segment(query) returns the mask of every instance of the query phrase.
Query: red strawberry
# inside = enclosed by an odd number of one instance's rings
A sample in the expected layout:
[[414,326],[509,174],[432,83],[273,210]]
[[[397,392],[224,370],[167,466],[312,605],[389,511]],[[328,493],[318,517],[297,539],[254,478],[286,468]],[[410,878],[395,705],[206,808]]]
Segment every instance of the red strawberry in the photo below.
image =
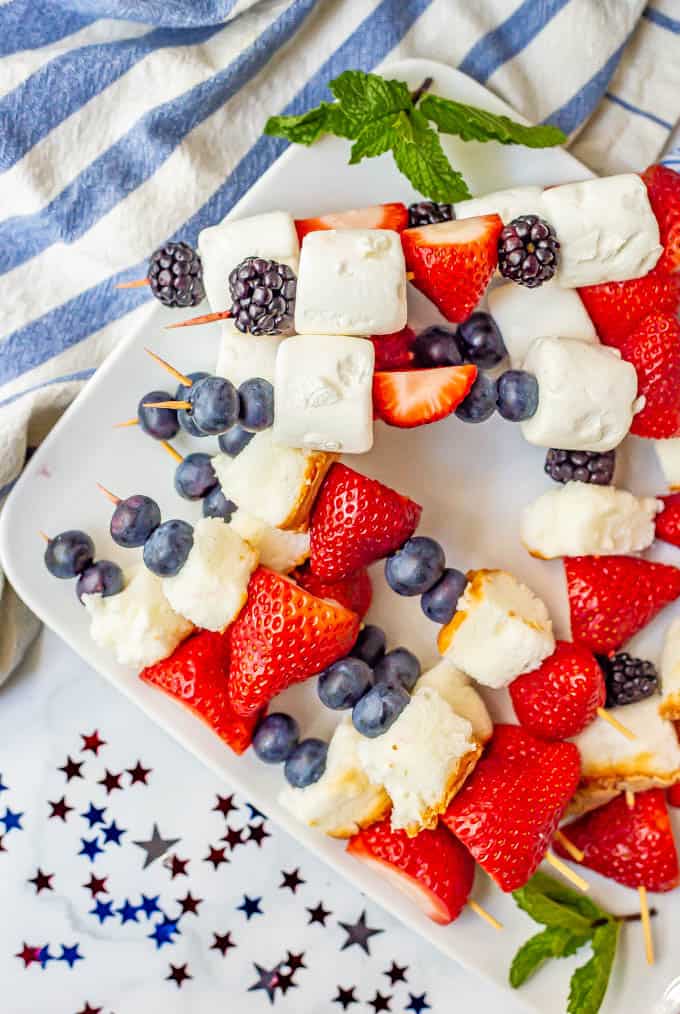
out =
[[375,352],[375,371],[406,369],[412,367],[415,359],[413,348],[416,338],[416,334],[410,327],[406,326],[400,331],[390,334],[371,337]]
[[312,218],[297,220],[295,223],[300,243],[309,232],[333,229],[385,229],[400,232],[408,225],[408,211],[405,205],[399,202],[393,202],[369,207],[327,214]]
[[311,548],[310,565],[313,572],[325,580],[335,581],[351,574],[356,570],[388,555],[401,546],[414,532],[419,522],[422,509],[418,504],[379,482],[363,475],[342,464],[335,463],[328,472],[316,500],[311,516],[310,537]]
[[362,568],[338,581],[326,581],[316,575],[307,564],[293,573],[291,577],[303,588],[318,598],[334,600],[357,614],[360,619],[364,617],[370,607],[372,599],[372,585],[370,577],[366,568]]
[[680,782],[677,782],[669,787],[666,791],[666,800],[669,805],[675,808],[680,807]]
[[413,274],[413,284],[431,300],[448,320],[458,322],[465,320],[475,308],[484,294],[498,261],[498,239],[503,226],[500,216],[494,214],[484,216],[408,229],[401,234],[407,267]]
[[655,270],[643,277],[621,282],[612,282],[580,288],[579,293],[603,344],[620,347],[628,336],[646,316],[657,312],[675,315],[680,304],[680,276],[666,275]]
[[645,183],[652,208],[659,224],[660,236],[664,251],[654,270],[671,273],[680,269],[680,175],[668,167],[658,164],[650,166],[641,176]]
[[537,737],[548,740],[569,738],[578,734],[595,718],[598,709],[605,705],[606,687],[602,671],[591,652],[581,645],[558,640],[554,653],[542,663],[538,669],[520,676],[511,683],[510,692],[515,713],[520,723]]
[[235,712],[229,698],[228,678],[230,659],[230,640],[229,631],[222,633],[202,631],[189,637],[169,657],[142,670],[139,675],[142,680],[157,687],[187,707],[210,726],[217,735],[239,755],[249,747],[258,717],[257,712],[246,718]]
[[658,498],[665,504],[663,510],[656,516],[655,527],[656,537],[680,548],[680,492],[664,496]]
[[520,726],[495,725],[494,734],[485,754],[442,818],[447,827],[466,845],[473,857],[505,892],[513,891],[526,883],[543,859],[563,814],[578,785],[580,774],[580,756],[575,744],[561,742],[547,743],[534,737]]
[[[628,807],[625,795],[619,795],[604,806],[590,812],[567,826],[566,833],[569,841],[584,852],[583,865],[628,887],[636,888],[643,886],[654,892],[666,892],[674,889],[680,882],[677,853],[663,791],[658,788],[634,794],[634,807]],[[571,858],[557,840],[554,849],[566,858]]]
[[571,619],[572,637],[595,653],[607,655],[619,648],[654,618],[658,612],[680,595],[680,569],[675,567],[638,558],[621,556],[567,558],[564,562]]
[[452,413],[467,395],[477,376],[477,367],[470,365],[463,365],[410,371],[376,372],[373,379],[373,402],[375,414],[387,424],[402,428],[410,428],[437,421]]
[[472,888],[475,864],[469,852],[441,825],[432,830],[423,830],[415,837],[409,838],[403,830],[392,831],[388,817],[356,834],[347,844],[347,851],[358,859],[380,868],[379,872],[390,880],[394,887],[404,892],[436,923],[447,924],[456,919],[466,902]]
[[644,408],[633,417],[631,432],[640,436],[658,439],[680,436],[680,323],[670,314],[656,313],[646,317],[620,347],[621,355],[635,367],[638,378],[638,394],[645,397]]

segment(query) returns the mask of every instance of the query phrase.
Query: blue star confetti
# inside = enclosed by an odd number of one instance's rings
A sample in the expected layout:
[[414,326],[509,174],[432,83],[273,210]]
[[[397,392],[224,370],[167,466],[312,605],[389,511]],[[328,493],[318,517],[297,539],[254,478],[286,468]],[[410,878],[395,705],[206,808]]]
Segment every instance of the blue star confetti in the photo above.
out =
[[94,862],[98,854],[102,853],[103,851],[98,842],[97,838],[89,840],[81,838],[81,848],[77,855],[86,855],[92,863]]
[[77,961],[81,961],[84,960],[84,956],[79,953],[79,944],[75,944],[70,946],[61,943],[61,955],[55,960],[66,962],[70,969],[74,967]]
[[138,915],[141,909],[141,906],[138,907],[133,905],[126,899],[120,908],[116,909],[117,914],[119,914],[123,925],[128,922],[139,922]]
[[109,918],[114,918],[113,905],[113,901],[107,901],[105,902],[98,899],[95,904],[94,908],[89,913],[95,915],[99,920],[100,924],[104,923]]
[[161,949],[166,944],[174,944],[173,936],[181,932],[178,926],[178,921],[168,919],[166,915],[162,922],[156,923],[154,931],[147,936],[155,941],[157,949]]
[[112,820],[110,825],[103,828],[103,837],[104,843],[112,842],[120,846],[121,844],[121,838],[126,832],[126,830],[118,827],[115,820]]
[[254,898],[244,895],[242,903],[237,906],[237,910],[243,911],[248,921],[250,920],[253,915],[260,914],[264,914],[260,907],[261,897]]
[[0,792],[6,791],[8,790],[8,786],[3,782],[3,777],[1,773],[0,775]]
[[53,955],[50,953],[48,943],[38,950],[36,959],[40,964],[42,969],[44,970],[49,962],[55,960]]
[[431,1005],[426,1002],[426,993],[416,995],[409,993],[409,1003],[405,1009],[407,1011],[411,1011],[415,1014],[422,1014],[423,1011],[427,1009],[431,1009]]
[[105,823],[104,815],[107,808],[97,808],[94,803],[90,803],[88,810],[82,813],[81,816],[88,821],[88,826],[91,828],[96,825]]
[[147,919],[150,919],[152,914],[160,911],[159,900],[160,896],[148,897],[142,894],[139,908],[146,915]]
[[14,812],[7,806],[4,816],[0,817],[0,823],[4,824],[5,834],[15,829],[24,830],[20,820],[25,814],[22,812]]

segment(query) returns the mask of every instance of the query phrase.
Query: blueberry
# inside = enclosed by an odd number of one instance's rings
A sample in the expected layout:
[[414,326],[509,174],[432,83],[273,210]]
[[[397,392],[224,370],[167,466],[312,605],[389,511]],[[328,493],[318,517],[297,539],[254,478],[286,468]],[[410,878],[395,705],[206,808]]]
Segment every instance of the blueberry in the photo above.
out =
[[467,396],[455,411],[456,416],[464,422],[477,423],[485,421],[491,417],[496,407],[496,382],[481,372],[477,377]]
[[324,741],[316,738],[309,738],[299,742],[285,762],[284,773],[287,780],[291,785],[297,788],[303,788],[318,781],[322,776],[325,770],[328,747]]
[[76,592],[78,599],[82,602],[83,595],[90,594],[100,594],[104,597],[115,595],[121,592],[124,586],[124,579],[122,570],[117,564],[106,560],[102,560],[94,563],[81,573],[76,584]]
[[[208,436],[196,424],[190,412],[183,409],[178,411],[178,421],[181,428],[190,435],[196,437],[203,437]],[[175,400],[182,401],[188,400],[191,389],[192,388],[183,384],[179,384],[175,394]],[[194,385],[200,380],[210,375],[204,371],[198,371],[187,375]]]
[[67,530],[50,539],[45,550],[44,561],[49,572],[55,577],[64,579],[78,576],[91,565],[94,555],[95,549],[92,539],[85,532],[78,530]]
[[134,548],[142,546],[161,522],[161,513],[157,503],[147,495],[137,494],[120,501],[116,506],[110,522],[110,533],[113,540],[116,544],[124,548]]
[[233,514],[237,508],[233,502],[225,497],[219,485],[217,485],[207,493],[203,499],[202,509],[204,517],[221,518],[226,522],[230,521]]
[[406,648],[399,647],[387,653],[376,665],[374,673],[374,681],[375,685],[385,684],[401,686],[408,691],[412,690],[421,674],[421,666],[416,656]]
[[497,380],[497,407],[501,416],[507,420],[517,422],[531,418],[537,412],[539,395],[537,380],[534,375],[523,370],[507,370]]
[[417,536],[410,539],[385,562],[385,575],[388,585],[398,594],[410,596],[423,594],[439,580],[445,569],[445,555],[441,545],[431,538]]
[[465,359],[483,369],[487,369],[496,365],[506,357],[507,353],[501,334],[494,320],[489,314],[482,311],[474,313],[460,325],[457,334],[458,344]]
[[218,443],[221,451],[231,457],[236,457],[250,442],[253,438],[255,434],[244,430],[240,425],[236,424],[218,437]]
[[298,743],[299,733],[299,727],[295,719],[284,713],[271,713],[258,724],[252,742],[253,748],[258,758],[266,763],[280,763],[286,761]]
[[147,403],[161,402],[173,400],[172,393],[162,390],[154,390],[143,396],[140,401],[137,408],[137,416],[140,427],[144,432],[155,439],[168,440],[175,436],[179,429],[179,424],[177,410],[165,408],[146,407]]
[[195,424],[202,432],[212,435],[221,434],[230,428],[238,419],[240,403],[239,395],[233,384],[226,378],[215,376],[208,376],[194,383],[190,390],[188,399],[191,403],[191,413]]
[[352,714],[352,719],[354,726],[359,733],[370,738],[374,738],[386,732],[397,719],[409,702],[410,698],[408,693],[402,686],[391,683],[382,683],[374,686],[360,699],[354,707]]
[[321,702],[327,707],[336,711],[353,707],[370,686],[371,682],[372,672],[367,663],[356,657],[348,657],[335,662],[320,674],[317,686],[318,694]]
[[271,383],[264,379],[258,377],[249,379],[243,382],[238,389],[240,400],[240,416],[239,421],[242,428],[249,432],[259,432],[272,426],[274,421],[274,389]]
[[384,654],[386,647],[386,637],[384,631],[375,625],[367,624],[360,632],[350,654],[366,662],[372,669]]
[[458,600],[463,593],[468,583],[467,578],[461,571],[453,568],[447,568],[439,581],[421,597],[421,607],[424,614],[434,622],[444,624],[448,623],[455,613]]
[[424,367],[431,367],[452,366],[462,364],[463,360],[455,335],[455,331],[446,327],[436,325],[427,328],[417,336],[413,348],[417,365]]
[[168,577],[175,576],[181,569],[186,560],[193,545],[193,527],[185,521],[173,519],[165,522],[156,529],[145,543],[143,553],[144,563],[151,572],[161,577]]
[[212,466],[210,454],[196,452],[188,455],[179,463],[175,471],[174,486],[179,495],[188,500],[194,500],[201,499],[218,485],[218,481]]

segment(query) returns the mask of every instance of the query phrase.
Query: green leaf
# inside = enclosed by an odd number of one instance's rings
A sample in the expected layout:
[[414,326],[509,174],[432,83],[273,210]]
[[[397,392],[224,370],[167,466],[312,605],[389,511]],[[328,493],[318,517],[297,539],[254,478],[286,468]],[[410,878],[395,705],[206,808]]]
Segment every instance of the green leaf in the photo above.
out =
[[410,181],[416,190],[425,197],[438,202],[454,202],[468,199],[471,195],[461,174],[452,168],[443,150],[438,136],[419,112],[415,110],[409,115],[401,114],[398,128],[398,136],[393,147],[393,157],[398,168]]
[[547,960],[551,958],[567,957],[573,954],[590,939],[589,935],[581,935],[573,933],[567,929],[556,927],[546,929],[527,940],[519,949],[514,958],[510,969],[509,978],[510,983],[515,989],[520,986]]
[[539,870],[522,890],[542,894],[553,901],[566,906],[592,922],[603,919],[607,920],[612,918],[609,914],[581,892],[572,888]]
[[597,1014],[605,997],[616,953],[620,923],[614,920],[596,928],[592,938],[593,955],[587,964],[576,970],[572,977],[567,1008],[568,1014]]
[[397,81],[385,79],[377,75],[354,70],[348,70],[330,82],[329,87],[335,98],[339,101],[346,116],[353,122],[365,125],[378,118],[393,116],[401,111],[408,111],[413,107],[409,90],[405,83]]
[[527,126],[519,123],[506,116],[496,114],[471,106],[442,98],[428,93],[423,98],[418,107],[424,116],[436,123],[441,132],[460,136],[463,141],[487,141],[494,140],[504,144],[518,144],[534,148],[542,148],[563,144],[567,139],[565,134],[557,128],[549,125]]
[[592,931],[592,920],[583,916],[568,906],[555,901],[540,892],[531,889],[529,884],[513,893],[517,905],[529,915],[533,920],[546,926],[564,929],[574,933],[588,936]]
[[281,136],[292,142],[309,146],[326,133],[349,138],[357,136],[354,127],[337,104],[322,103],[318,106],[301,115],[281,116],[270,117],[265,124],[264,133],[271,136]]
[[351,149],[350,164],[356,164],[366,157],[374,157],[382,154],[392,149],[399,139],[399,135],[395,128],[387,124],[382,119],[366,126],[359,134]]

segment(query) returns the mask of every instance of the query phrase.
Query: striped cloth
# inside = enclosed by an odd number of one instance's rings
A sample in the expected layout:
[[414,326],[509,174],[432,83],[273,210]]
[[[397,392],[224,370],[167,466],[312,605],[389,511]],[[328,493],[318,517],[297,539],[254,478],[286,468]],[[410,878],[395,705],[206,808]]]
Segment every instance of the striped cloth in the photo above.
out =
[[[123,334],[151,313],[148,290],[116,290],[115,282],[144,275],[149,252],[171,237],[195,244],[199,230],[220,220],[286,147],[282,140],[259,135],[266,114],[300,112],[328,97],[326,82],[346,68],[375,69],[389,59],[424,55],[456,66],[498,93],[531,120],[556,123],[573,138],[573,151],[600,173],[637,169],[659,157],[677,120],[680,89],[680,0],[562,0],[231,0],[0,0],[0,296],[3,309],[0,342],[0,498],[7,493],[23,465],[28,447],[37,443]],[[7,588],[0,607],[0,677],[14,666],[33,630],[21,605]]]

